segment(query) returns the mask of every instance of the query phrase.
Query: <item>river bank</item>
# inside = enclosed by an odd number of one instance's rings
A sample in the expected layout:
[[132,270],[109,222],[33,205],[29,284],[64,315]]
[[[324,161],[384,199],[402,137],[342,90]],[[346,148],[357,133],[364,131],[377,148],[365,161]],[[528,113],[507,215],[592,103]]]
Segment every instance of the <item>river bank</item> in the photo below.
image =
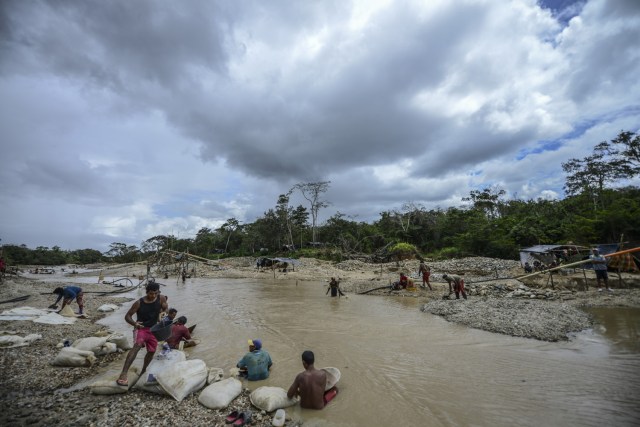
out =
[[[250,408],[247,390],[224,411],[213,411],[201,405],[193,394],[180,403],[168,398],[138,391],[116,396],[92,396],[86,389],[63,393],[55,393],[94,376],[111,363],[122,364],[125,355],[116,353],[102,357],[90,368],[53,368],[49,363],[58,352],[56,345],[64,338],[74,339],[91,335],[106,328],[94,322],[105,316],[97,312],[97,307],[105,303],[130,304],[128,299],[116,296],[87,298],[85,307],[91,319],[77,321],[74,325],[55,326],[24,321],[0,322],[0,330],[10,330],[23,336],[33,333],[41,334],[43,338],[26,347],[0,350],[2,355],[0,403],[1,408],[0,423],[4,425],[161,425],[188,421],[193,425],[224,425],[224,416],[234,409]],[[450,320],[478,328],[512,335],[550,340],[566,339],[566,333],[590,327],[592,321],[579,307],[621,306],[640,307],[639,289],[617,289],[612,293],[599,293],[592,287],[587,291],[573,290],[569,279],[566,288],[557,282],[553,288],[539,288],[522,284],[511,278],[519,273],[519,266],[513,261],[474,258],[430,263],[433,272],[434,290],[401,291],[390,294],[388,289],[381,289],[363,297],[417,298],[423,304],[422,309]],[[214,267],[197,266],[195,273],[200,277],[223,278],[258,278],[266,280],[299,280],[328,281],[332,276],[340,279],[342,288],[348,294],[365,291],[384,286],[396,279],[400,270],[415,275],[418,263],[414,261],[376,265],[371,265],[353,261],[333,263],[305,258],[291,271],[256,270],[253,258],[228,259]],[[12,277],[0,287],[0,302],[29,294],[28,301],[1,305],[3,310],[19,306],[46,307],[53,302],[52,289],[66,284],[64,280],[43,282],[34,277],[26,278]],[[469,283],[470,296],[467,301],[446,301],[441,298],[448,290],[440,278],[444,272],[462,274]],[[112,269],[103,266],[80,274],[97,278],[101,271],[107,279],[123,276],[131,277],[145,274],[145,266],[125,266]],[[251,425],[271,425],[271,415],[257,413],[259,418]],[[86,292],[105,291],[105,284],[82,284]],[[171,276],[162,282],[170,283],[179,279]],[[298,425],[298,421],[293,419],[287,426]],[[550,334],[538,338],[535,334]]]

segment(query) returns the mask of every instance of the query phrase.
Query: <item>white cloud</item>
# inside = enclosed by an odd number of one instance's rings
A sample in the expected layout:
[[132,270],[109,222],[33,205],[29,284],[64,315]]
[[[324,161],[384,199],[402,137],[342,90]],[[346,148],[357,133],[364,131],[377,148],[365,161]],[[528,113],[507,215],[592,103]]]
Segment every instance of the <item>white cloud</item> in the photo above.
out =
[[203,227],[216,228],[231,216],[248,223],[268,209],[298,181],[332,180],[326,216],[339,211],[366,221],[409,200],[430,207],[457,205],[471,190],[497,184],[521,198],[561,197],[564,180],[560,164],[572,157],[585,157],[598,142],[615,137],[620,130],[639,130],[640,12],[637,1],[590,0],[553,13],[531,0],[501,1],[338,1],[289,3],[192,1],[189,6],[141,0],[102,2],[5,2],[0,10],[6,24],[0,28],[0,124],[3,130],[0,204],[0,237],[2,242],[65,247],[107,247],[113,240],[136,244],[157,234],[180,233],[185,238]]

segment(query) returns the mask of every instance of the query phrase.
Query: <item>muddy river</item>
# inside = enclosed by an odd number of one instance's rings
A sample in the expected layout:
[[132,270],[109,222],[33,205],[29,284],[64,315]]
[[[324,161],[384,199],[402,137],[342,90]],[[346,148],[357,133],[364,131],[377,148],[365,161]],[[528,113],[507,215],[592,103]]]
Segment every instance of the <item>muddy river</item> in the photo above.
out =
[[[188,279],[185,285],[168,279],[162,293],[169,296],[169,305],[188,317],[188,325],[197,324],[194,336],[202,341],[197,347],[186,350],[190,359],[201,358],[209,367],[232,368],[247,350],[247,339],[260,338],[275,363],[270,376],[266,381],[244,383],[251,389],[264,385],[288,388],[296,374],[302,370],[300,355],[304,349],[314,350],[317,367],[334,366],[342,371],[339,395],[322,411],[303,410],[298,407],[287,408],[288,414],[303,419],[306,426],[569,426],[640,425],[640,413],[637,400],[640,395],[640,309],[595,309],[591,311],[603,325],[577,335],[570,342],[550,343],[499,335],[452,324],[419,310],[421,300],[412,298],[386,298],[352,295],[341,299],[325,296],[326,283],[286,281]],[[122,317],[131,304],[127,303],[118,312],[103,321],[117,330],[131,334]],[[132,296],[142,296],[142,291],[133,291]]]

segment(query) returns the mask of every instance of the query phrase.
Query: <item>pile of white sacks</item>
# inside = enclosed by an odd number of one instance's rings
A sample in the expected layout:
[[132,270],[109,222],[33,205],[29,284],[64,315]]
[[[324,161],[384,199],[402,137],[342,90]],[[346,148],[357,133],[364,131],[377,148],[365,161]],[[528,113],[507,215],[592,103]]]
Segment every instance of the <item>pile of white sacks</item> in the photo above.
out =
[[[223,409],[230,405],[233,400],[242,393],[242,382],[232,376],[223,380],[224,372],[222,368],[207,367],[204,361],[199,359],[187,360],[184,352],[177,350],[172,350],[168,352],[156,354],[144,374],[140,377],[137,368],[130,369],[128,377],[130,387],[120,386],[116,384],[118,374],[114,374],[110,377],[104,378],[91,384],[88,389],[94,394],[118,394],[125,393],[131,388],[139,389],[147,392],[170,396],[176,400],[181,401],[191,394],[201,390],[197,400],[209,409]],[[269,411],[287,407],[297,403],[297,399],[288,399],[284,389],[276,387],[259,387],[251,395],[252,402],[264,407]]]

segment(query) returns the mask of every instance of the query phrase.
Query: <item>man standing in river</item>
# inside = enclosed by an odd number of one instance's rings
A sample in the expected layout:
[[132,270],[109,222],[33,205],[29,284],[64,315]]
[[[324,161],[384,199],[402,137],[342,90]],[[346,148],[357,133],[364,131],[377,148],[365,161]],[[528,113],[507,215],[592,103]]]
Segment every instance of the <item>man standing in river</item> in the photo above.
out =
[[298,394],[300,397],[300,404],[302,408],[311,409],[323,409],[327,402],[324,397],[327,378],[327,373],[323,370],[319,370],[314,367],[315,357],[313,351],[307,350],[302,353],[302,363],[305,370],[297,375],[293,383],[290,387],[287,393],[289,400]]
[[[116,384],[123,386],[128,386],[127,374],[139,351],[144,346],[146,346],[147,353],[144,358],[142,370],[140,376],[144,373],[154,356],[158,343],[157,339],[151,331],[151,327],[155,325],[159,320],[160,313],[166,311],[168,307],[166,298],[160,295],[158,283],[151,282],[146,285],[146,296],[136,301],[125,315],[125,321],[134,327],[134,345],[127,356],[121,373]],[[131,317],[136,314],[136,321]]]

